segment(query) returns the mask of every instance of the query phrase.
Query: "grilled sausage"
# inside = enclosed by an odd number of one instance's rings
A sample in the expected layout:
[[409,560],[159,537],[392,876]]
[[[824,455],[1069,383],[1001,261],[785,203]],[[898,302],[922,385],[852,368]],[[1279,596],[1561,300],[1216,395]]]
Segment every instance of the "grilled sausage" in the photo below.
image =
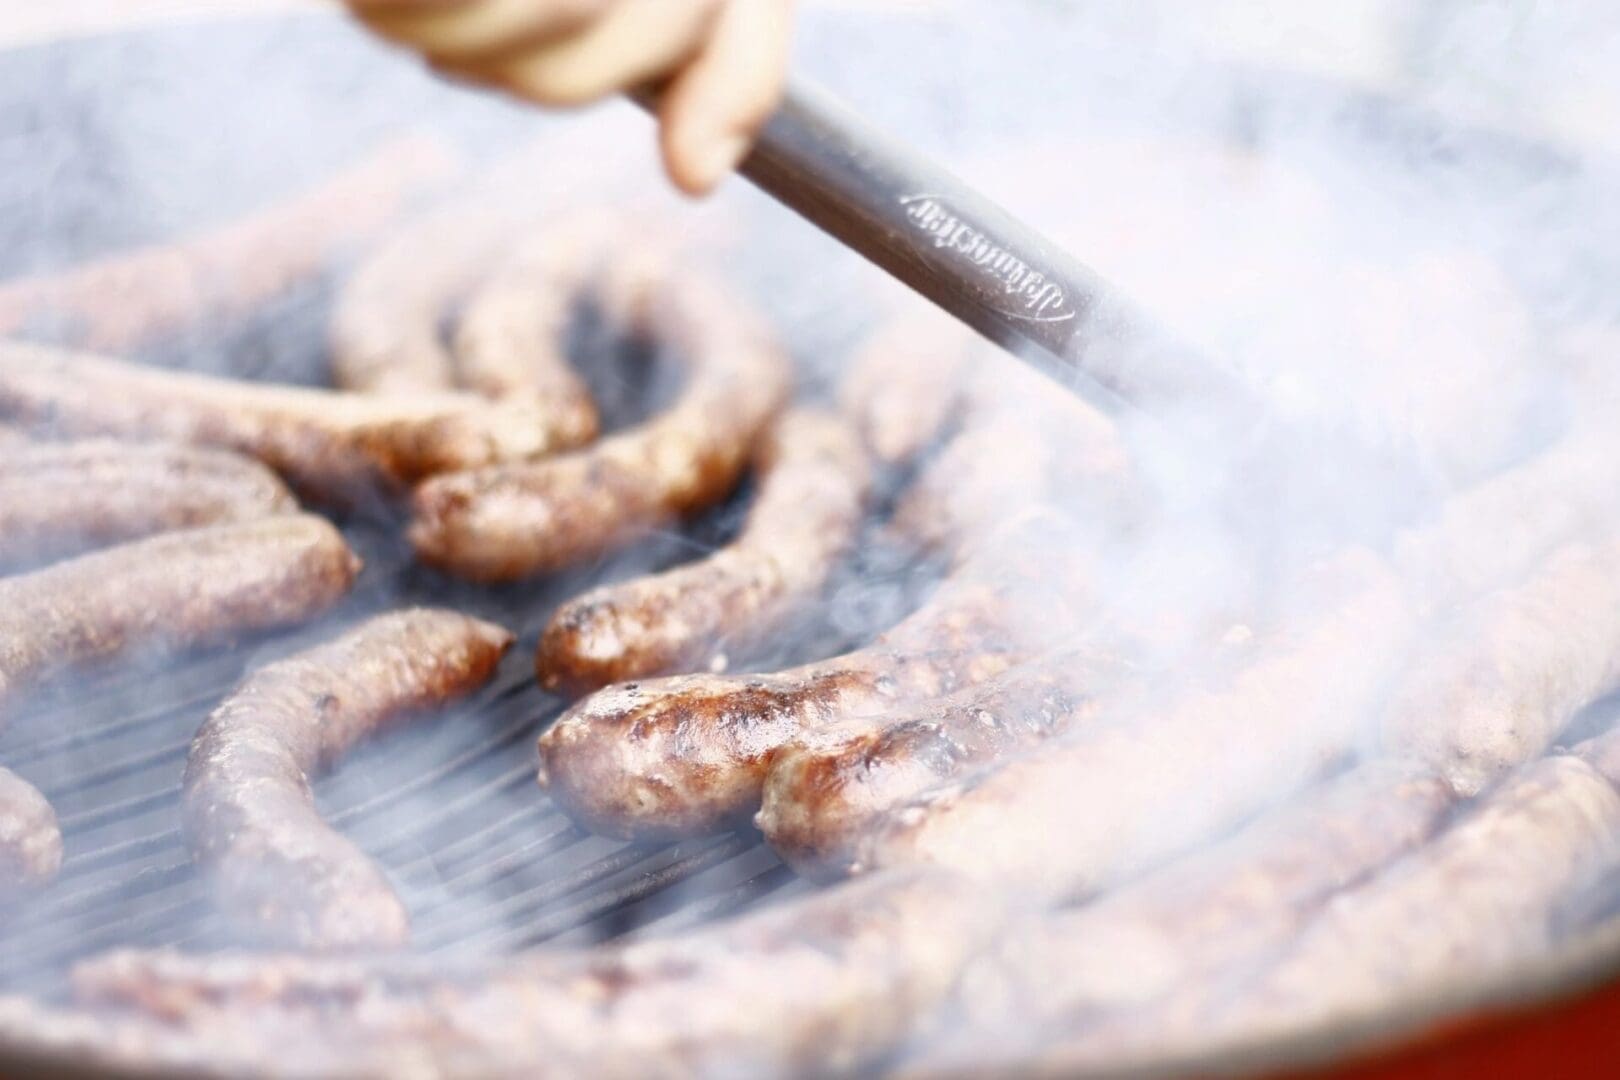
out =
[[884,465],[901,465],[918,457],[946,430],[965,402],[969,365],[974,355],[971,339],[953,322],[934,311],[921,309],[895,318],[878,329],[856,353],[840,388],[840,407],[854,420],[870,455]]
[[1366,552],[1350,552],[1320,570],[1317,581],[1296,600],[1297,611],[1282,616],[1272,642],[1219,685],[1184,689],[1162,704],[1135,707],[982,773],[934,789],[890,811],[860,840],[850,865],[858,871],[917,862],[934,863],[1006,881],[1037,897],[1060,898],[1101,888],[1245,819],[1277,797],[1302,787],[1353,746],[1371,702],[1417,625],[1405,591],[1383,563]]
[[894,708],[909,701],[928,700],[991,677],[1018,662],[1010,614],[990,585],[965,583],[942,586],[922,608],[869,646],[841,656],[772,674],[726,676],[694,674],[609,686],[570,708],[540,739],[540,782],[569,814],[595,832],[624,837],[664,837],[697,834],[722,828],[756,809],[771,755],[801,731],[841,717]]
[[1426,591],[1430,603],[1438,606],[1469,601],[1524,574],[1554,546],[1579,534],[1603,527],[1620,515],[1620,440],[1605,427],[1576,430],[1548,449],[1511,468],[1448,497],[1433,517],[1402,534],[1396,545],[1397,566]]
[[1540,755],[1580,708],[1620,686],[1620,538],[1570,542],[1553,553],[1523,583],[1500,590],[1456,611],[1413,659],[1382,719],[1382,740],[1391,752],[1417,756],[1438,768],[1459,791],[1471,796],[1517,765]]
[[559,608],[542,635],[537,662],[542,686],[578,695],[610,683],[680,671],[724,668],[726,648],[760,639],[823,586],[839,558],[854,540],[870,485],[870,467],[849,424],[831,414],[803,408],[787,415],[762,439],[756,458],[759,491],[740,536],[711,556],[673,570],[595,589]]
[[550,448],[531,404],[486,402],[468,395],[395,399],[299,387],[267,385],[145,367],[90,355],[27,345],[0,344],[0,415],[58,436],[108,436],[224,447],[258,458],[311,496],[340,502],[383,487],[397,491],[432,473],[533,456]]
[[454,358],[442,335],[445,321],[488,270],[520,224],[518,216],[503,209],[456,205],[434,211],[404,228],[361,262],[339,290],[329,330],[333,384],[345,390],[375,393],[440,393],[456,386]]
[[1054,539],[1052,518],[1038,514],[1012,522],[976,547],[916,611],[869,645],[840,656],[765,675],[689,675],[612,686],[576,703],[540,738],[540,780],[567,811],[592,830],[618,836],[673,836],[711,831],[757,809],[765,774],[775,753],[802,731],[854,717],[883,714],[937,700],[1001,674],[1077,628],[1096,570],[1089,550],[1057,542],[1070,558],[1036,563],[1020,545],[1032,541],[1043,551]]
[[1180,1032],[1157,1031],[1133,1040],[1123,1037],[1091,1047],[1090,1058],[1119,1063],[1131,1052],[1161,1054],[1177,1035],[1187,1048],[1247,1043],[1330,1022],[1345,1023],[1401,1000],[1416,1005],[1440,987],[1478,984],[1548,950],[1553,943],[1553,920],[1560,901],[1595,875],[1620,867],[1620,801],[1609,781],[1578,757],[1558,756],[1534,763],[1508,778],[1449,830],[1359,888],[1337,898],[1277,962],[1246,987],[1221,995],[1214,1008],[1192,1016]]
[[1119,680],[1121,665],[1117,657],[1078,650],[1034,661],[947,701],[910,709],[902,708],[803,729],[773,756],[765,777],[756,825],[779,855],[799,872],[817,878],[847,874],[857,841],[887,811],[978,766],[1077,727],[1100,709],[1098,697]]
[[426,562],[461,576],[484,581],[510,580],[562,568],[621,544],[670,519],[712,505],[731,490],[758,435],[782,403],[788,391],[789,369],[780,348],[761,321],[718,287],[694,275],[673,278],[628,262],[611,266],[602,299],[609,312],[652,341],[672,347],[688,364],[687,382],[671,408],[640,426],[608,437],[591,448],[544,461],[495,467],[435,478],[417,489],[410,538]]
[[1446,783],[1427,769],[1409,763],[1382,761],[1362,765],[1258,819],[1228,840],[1076,909],[1039,919],[1016,931],[969,969],[962,982],[954,1023],[919,1040],[911,1071],[990,1071],[1034,1058],[1054,1041],[1069,1047],[1089,1040],[1114,1041],[1123,1027],[1142,1034],[1171,1030],[1182,1014],[1214,1003],[1239,979],[1275,957],[1332,898],[1424,844],[1441,828],[1455,798]]
[[411,198],[444,178],[453,166],[448,147],[434,140],[417,137],[393,141],[308,193],[266,211],[174,243],[136,250],[58,273],[0,284],[0,334],[13,335],[41,327],[87,348],[120,351],[174,331],[203,318],[224,320],[247,312],[304,279],[315,276],[342,249],[368,237],[394,217]]
[[90,440],[66,443],[25,444],[0,456],[0,567],[15,568],[161,532],[295,512],[298,505],[277,477],[262,465],[232,453],[199,448]]
[[33,687],[78,668],[141,648],[195,648],[305,620],[336,603],[350,588],[360,564],[337,531],[322,518],[303,514],[170,533],[90,554],[25,575],[0,580],[0,715]]
[[62,856],[62,838],[54,811],[41,793],[14,773],[0,766],[0,897],[16,889],[35,887],[54,879],[60,867]]
[[605,259],[626,258],[634,239],[626,227],[599,214],[586,213],[542,224],[533,238],[513,251],[468,298],[459,318],[453,342],[455,367],[460,386],[495,398],[525,393],[551,405],[578,445],[596,436],[599,418],[587,387],[572,366],[564,348],[575,301],[599,273]]
[[903,1039],[945,999],[967,959],[981,951],[1005,921],[998,897],[945,876],[904,872],[829,890],[676,938],[612,945],[581,954],[542,952],[450,972],[420,961],[375,959],[176,957],[159,954],[124,954],[80,968],[74,981],[85,1009],[57,1011],[13,1000],[0,1007],[0,1031],[12,1046],[75,1051],[100,1063],[250,1072],[270,1059],[278,1070],[326,1075],[486,1075],[638,1077],[767,1076],[863,1072]]
[[209,716],[192,745],[183,787],[185,833],[194,858],[213,874],[223,906],[275,939],[317,948],[387,947],[402,944],[409,934],[406,910],[378,867],[319,817],[310,788],[310,775],[332,767],[358,742],[408,716],[438,707],[486,683],[513,639],[503,629],[452,611],[414,609],[378,616],[329,643],[257,670]]
[[[988,409],[952,442],[952,447],[983,433],[1033,439],[1029,444],[998,443],[1010,456],[964,456],[953,493],[942,471],[918,498],[946,525],[908,530],[919,543],[934,540],[952,551],[957,564],[932,600],[866,649],[771,675],[740,677],[693,675],[611,687],[575,705],[541,740],[541,782],[586,826],[612,835],[667,836],[712,830],[756,808],[771,757],[800,732],[848,718],[917,706],[989,679],[1032,655],[1042,641],[1053,642],[1080,613],[1092,583],[1094,546],[1059,539],[1064,520],[1039,512],[1016,515],[1014,510],[1048,498],[1051,445],[1035,424],[1002,426],[1000,413]],[[1088,432],[1075,445],[1090,446]]]

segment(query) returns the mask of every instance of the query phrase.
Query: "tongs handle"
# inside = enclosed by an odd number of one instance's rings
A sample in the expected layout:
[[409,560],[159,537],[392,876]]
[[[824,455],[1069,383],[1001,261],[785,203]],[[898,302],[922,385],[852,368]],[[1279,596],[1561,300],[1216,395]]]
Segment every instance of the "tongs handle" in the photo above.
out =
[[1205,416],[1213,410],[1248,429],[1261,414],[1246,386],[1204,357],[1174,341],[1110,292],[1098,275],[932,161],[883,134],[819,88],[795,83],[739,170],[756,185],[963,322],[1068,387],[1114,412],[1125,402],[1158,414],[1178,401],[1197,400]]

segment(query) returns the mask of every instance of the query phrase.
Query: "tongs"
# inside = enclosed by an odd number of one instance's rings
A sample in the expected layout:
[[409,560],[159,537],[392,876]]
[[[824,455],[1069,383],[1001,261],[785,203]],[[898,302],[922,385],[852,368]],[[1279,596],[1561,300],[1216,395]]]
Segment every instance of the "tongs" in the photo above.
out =
[[1253,432],[1264,414],[1241,381],[1214,361],[1182,344],[1125,301],[1094,272],[933,161],[873,127],[819,88],[796,82],[738,170],[760,188],[990,340],[1112,414],[1134,407],[1163,418],[1183,404],[1195,404],[1200,416],[1220,416],[1225,431]]

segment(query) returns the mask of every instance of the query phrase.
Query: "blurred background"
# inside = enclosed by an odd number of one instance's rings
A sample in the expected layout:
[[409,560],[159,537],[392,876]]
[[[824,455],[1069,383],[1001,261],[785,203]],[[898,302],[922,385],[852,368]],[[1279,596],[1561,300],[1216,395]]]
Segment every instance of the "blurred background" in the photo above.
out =
[[[1176,42],[1210,55],[1334,75],[1367,86],[1419,99],[1457,118],[1564,141],[1588,152],[1620,153],[1620,5],[1600,0],[1341,0],[1328,4],[1305,4],[1271,0],[1047,0],[1106,31],[1137,41]],[[330,0],[60,0],[47,4],[25,0],[0,0],[0,42],[27,42],[142,22],[200,18],[242,11],[332,7]],[[799,0],[803,7],[874,7],[913,10],[922,18],[947,16],[960,0]]]

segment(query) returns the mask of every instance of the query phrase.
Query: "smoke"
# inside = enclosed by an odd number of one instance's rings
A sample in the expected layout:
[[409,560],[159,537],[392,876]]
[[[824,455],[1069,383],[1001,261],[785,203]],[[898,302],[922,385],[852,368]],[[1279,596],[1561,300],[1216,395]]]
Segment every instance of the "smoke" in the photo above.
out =
[[[1601,417],[1616,391],[1607,353],[1620,338],[1620,214],[1604,196],[1605,165],[1567,147],[1612,134],[1620,20],[1603,6],[1366,2],[1319,12],[1242,3],[1028,3],[805,13],[797,65],[1057,240],[1161,324],[1254,388],[1278,431],[1195,461],[1176,447],[1177,429],[1209,418],[1171,413],[1103,421],[1002,353],[977,354],[965,412],[929,459],[892,477],[860,549],[819,606],[740,665],[767,671],[835,653],[888,628],[973,555],[1020,611],[1027,647],[1003,679],[1063,674],[1076,654],[1114,653],[1128,672],[1074,731],[1028,753],[1131,762],[1138,735],[1181,777],[1117,831],[1061,817],[1088,803],[1057,800],[1051,834],[1135,839],[1144,849],[1071,875],[1054,894],[1073,909],[1190,850],[1220,864],[1223,838],[1357,760],[1377,757],[1378,689],[1401,672],[1398,654],[1482,588],[1511,583],[1576,525],[1529,526],[1515,560],[1478,534],[1435,540],[1450,499],[1526,463]],[[793,352],[805,398],[830,396],[856,344],[906,303],[897,286],[738,181],[701,206],[669,196],[658,177],[645,119],[621,103],[578,117],[543,117],[436,81],[331,20],[318,17],[187,28],[25,52],[8,64],[0,126],[6,271],[20,276],[218,222],[316,179],[383,137],[421,126],[450,138],[472,163],[469,180],[545,214],[583,197],[628,208],[720,270],[769,314]],[[497,956],[553,938],[580,944],[629,931],[661,935],[757,903],[790,878],[750,833],[653,848],[586,836],[534,793],[532,737],[562,706],[532,686],[533,639],[554,604],[594,583],[669,565],[725,543],[748,505],[745,490],[708,518],[549,582],[500,592],[470,590],[411,566],[387,523],[355,525],[373,571],[344,617],[406,602],[447,602],[492,616],[525,633],[494,684],[470,704],[358,754],[318,789],[324,811],[386,866],[418,917],[417,948],[433,957]],[[66,694],[0,737],[0,759],[29,774],[55,801],[71,838],[63,888],[1,929],[6,986],[59,991],[67,959],[116,944],[215,946],[240,942],[212,913],[174,830],[174,792],[189,736],[240,670],[334,633],[326,626],[215,658],[162,660]],[[293,292],[252,323],[151,347],[158,361],[283,381],[321,382],[330,282]],[[1273,693],[1265,715],[1224,712],[1210,743],[1173,744],[1163,736],[1199,731],[1198,697],[1238,693],[1277,652],[1295,659],[1275,685],[1311,698],[1310,669],[1338,650],[1355,650],[1370,674],[1348,717]],[[1299,633],[1339,600],[1319,580],[1352,547],[1390,566],[1413,609],[1403,631],[1379,642]],[[963,549],[924,561],[883,526],[956,437],[1005,431],[934,496]],[[612,428],[648,412],[635,363],[591,369]],[[1397,93],[1404,105],[1284,68],[1311,60]],[[905,701],[907,709],[1007,705],[988,690]],[[581,355],[610,359],[621,347],[589,319],[574,331]],[[1123,974],[1157,957],[1123,939],[1100,949]],[[978,1035],[1032,1049],[1014,1013]],[[946,790],[966,802],[999,782],[991,769]],[[1078,586],[1056,571],[1083,563],[1090,571]]]

